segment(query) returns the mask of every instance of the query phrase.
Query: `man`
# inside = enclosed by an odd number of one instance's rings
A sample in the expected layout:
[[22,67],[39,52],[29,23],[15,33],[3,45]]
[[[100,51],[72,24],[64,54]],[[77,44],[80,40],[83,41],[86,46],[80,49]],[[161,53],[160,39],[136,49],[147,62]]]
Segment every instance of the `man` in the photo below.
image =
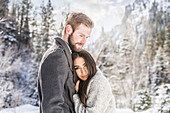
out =
[[74,73],[72,59],[71,55],[72,51],[81,51],[81,49],[84,45],[86,43],[86,39],[90,36],[92,28],[93,28],[93,23],[91,19],[84,14],[82,13],[72,13],[68,19],[64,30],[64,35],[60,38],[56,38],[56,42],[48,49],[44,55],[40,64],[39,72],[38,75],[39,75],[38,82],[38,87],[40,102],[40,113],[75,113],[73,102],[73,95],[75,92],[75,87],[74,83],[76,82],[76,77]]

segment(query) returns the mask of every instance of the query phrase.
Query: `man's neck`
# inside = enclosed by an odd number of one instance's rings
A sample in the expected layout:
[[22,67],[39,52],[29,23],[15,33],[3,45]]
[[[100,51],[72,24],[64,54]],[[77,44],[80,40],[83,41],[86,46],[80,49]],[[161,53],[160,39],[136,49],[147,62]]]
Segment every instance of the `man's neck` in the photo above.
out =
[[70,51],[71,54],[72,52],[72,51],[69,45],[68,41],[68,37],[69,36],[65,35],[61,38],[67,43],[67,45]]
[[67,35],[63,35],[62,39],[68,43],[68,36]]

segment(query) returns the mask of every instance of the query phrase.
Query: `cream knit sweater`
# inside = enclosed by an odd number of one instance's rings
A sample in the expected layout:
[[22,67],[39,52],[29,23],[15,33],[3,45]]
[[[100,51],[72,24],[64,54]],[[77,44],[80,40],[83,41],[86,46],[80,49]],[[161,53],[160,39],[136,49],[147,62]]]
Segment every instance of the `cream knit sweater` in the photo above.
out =
[[114,97],[112,93],[111,87],[107,79],[103,75],[102,73],[98,68],[97,71],[95,75],[91,80],[87,88],[87,97],[88,95],[87,103],[87,107],[84,107],[79,98],[78,94],[74,94],[73,96],[73,100],[75,105],[75,109],[76,113],[115,113],[115,102]]

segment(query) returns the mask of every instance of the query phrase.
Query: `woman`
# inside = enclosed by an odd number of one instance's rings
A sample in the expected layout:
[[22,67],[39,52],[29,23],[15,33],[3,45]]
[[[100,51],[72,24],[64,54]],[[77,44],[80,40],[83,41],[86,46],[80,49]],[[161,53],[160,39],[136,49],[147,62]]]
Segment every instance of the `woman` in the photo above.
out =
[[74,65],[77,75],[79,78],[75,86],[77,94],[74,94],[73,96],[73,100],[75,105],[75,109],[76,113],[115,113],[115,102],[110,85],[107,79],[105,78],[100,70],[96,68],[96,64],[94,60],[90,54],[87,51],[83,50],[81,52],[77,52],[73,53],[73,59]]

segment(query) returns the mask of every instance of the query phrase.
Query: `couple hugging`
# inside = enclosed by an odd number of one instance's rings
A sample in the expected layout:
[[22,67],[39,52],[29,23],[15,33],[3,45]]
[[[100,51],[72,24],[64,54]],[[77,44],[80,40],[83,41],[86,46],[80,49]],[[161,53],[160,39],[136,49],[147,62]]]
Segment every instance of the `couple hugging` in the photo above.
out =
[[72,13],[68,19],[67,19],[64,31],[62,38],[56,38],[54,43],[45,53],[41,61],[38,74],[38,87],[40,103],[40,113],[115,113],[115,102],[110,85],[107,79],[103,75],[101,71],[96,67],[96,64],[92,56],[85,50],[81,49],[85,44],[87,39],[90,35],[93,27],[93,23],[91,19],[86,15],[82,13]]

